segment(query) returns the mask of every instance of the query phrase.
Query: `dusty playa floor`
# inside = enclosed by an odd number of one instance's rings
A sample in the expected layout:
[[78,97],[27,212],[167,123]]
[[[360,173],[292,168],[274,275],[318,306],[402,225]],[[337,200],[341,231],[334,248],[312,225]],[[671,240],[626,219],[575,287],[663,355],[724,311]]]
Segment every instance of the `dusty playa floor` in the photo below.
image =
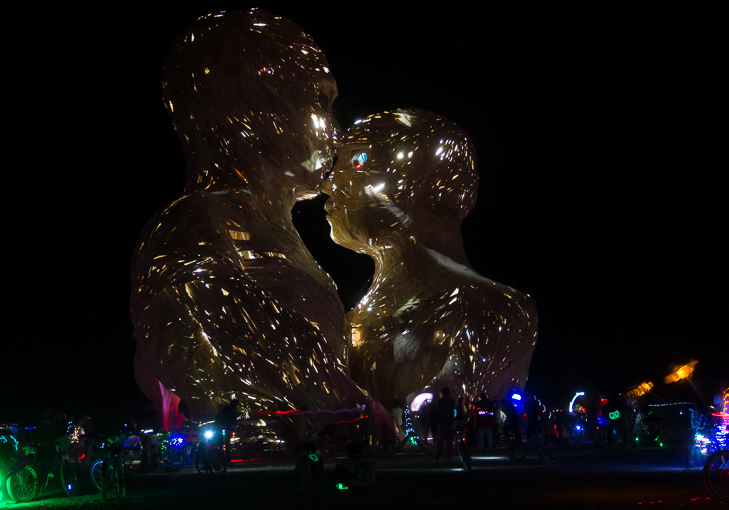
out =
[[[462,472],[457,455],[448,463],[433,464],[430,455],[417,450],[395,453],[371,453],[377,464],[377,484],[365,489],[341,491],[331,487],[318,494],[296,494],[290,486],[289,477],[293,470],[294,459],[274,456],[233,464],[226,474],[211,476],[200,475],[192,466],[159,467],[155,472],[141,474],[133,468],[127,479],[127,497],[119,501],[102,501],[85,479],[80,497],[68,498],[55,493],[46,495],[28,504],[12,504],[3,499],[0,508],[31,508],[68,509],[72,508],[201,509],[253,508],[258,510],[300,508],[384,508],[453,508],[463,505],[505,509],[558,508],[588,510],[593,509],[644,508],[646,504],[658,510],[680,508],[688,509],[727,508],[720,503],[709,500],[703,487],[700,468],[684,469],[677,449],[613,450],[591,444],[569,444],[560,450],[560,462],[546,469],[537,458],[536,450],[530,448],[527,458],[521,461],[509,461],[502,449],[483,456],[474,454],[472,473]],[[325,458],[325,473],[332,478],[335,466],[343,457]]]

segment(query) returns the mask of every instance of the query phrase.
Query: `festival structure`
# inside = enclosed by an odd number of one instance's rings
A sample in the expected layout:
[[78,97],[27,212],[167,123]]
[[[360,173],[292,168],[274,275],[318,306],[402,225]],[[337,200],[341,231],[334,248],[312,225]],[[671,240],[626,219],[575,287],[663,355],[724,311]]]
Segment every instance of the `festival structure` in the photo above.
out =
[[[338,126],[331,109],[338,90],[322,51],[308,34],[289,20],[255,9],[206,15],[189,25],[173,42],[163,74],[163,101],[182,145],[187,164],[184,194],[152,217],[142,231],[133,257],[131,310],[136,348],[134,367],[137,383],[162,416],[165,428],[174,428],[182,400],[193,415],[214,413],[234,397],[252,411],[267,409],[366,409],[375,416],[390,416],[380,403],[442,383],[473,394],[488,385],[496,391],[508,385],[523,386],[536,339],[536,309],[532,300],[519,292],[479,276],[468,266],[457,229],[475,201],[477,177],[473,149],[465,134],[443,119],[411,112],[412,123],[406,131],[402,113],[379,124],[372,118],[366,123],[382,135],[347,165],[361,161],[366,179],[347,204],[339,191],[334,191],[332,219],[335,239],[346,244],[368,238],[367,229],[377,234],[372,249],[356,248],[375,256],[379,268],[374,287],[362,303],[346,318],[333,281],[313,259],[294,227],[290,213],[296,201],[318,195],[326,173],[332,169]],[[387,129],[407,148],[404,164],[390,171],[385,162],[393,148],[381,141]],[[341,191],[345,174],[360,175],[355,168],[339,167],[332,182]],[[355,129],[345,150],[350,155],[356,144],[371,144]],[[393,231],[392,251],[386,253],[381,232]],[[357,222],[336,222],[345,209],[359,216]],[[377,172],[388,176],[384,188],[374,189]],[[408,182],[405,192],[397,187],[398,179]]]

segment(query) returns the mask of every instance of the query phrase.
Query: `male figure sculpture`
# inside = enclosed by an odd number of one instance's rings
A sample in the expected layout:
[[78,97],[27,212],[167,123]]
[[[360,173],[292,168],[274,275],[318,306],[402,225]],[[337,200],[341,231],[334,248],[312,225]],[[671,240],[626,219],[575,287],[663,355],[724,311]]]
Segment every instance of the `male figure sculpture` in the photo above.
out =
[[460,230],[462,221],[475,205],[478,177],[473,145],[465,132],[442,116],[418,110],[396,110],[370,116],[349,129],[334,169],[323,190],[331,196],[326,206],[334,242],[374,258],[375,276],[368,293],[347,316],[352,328],[349,362],[351,378],[381,402],[412,396],[432,388],[451,387],[456,394],[475,396],[485,391],[494,396],[525,383],[537,333],[537,312],[534,300],[512,288],[490,280],[476,273],[467,262]]
[[366,403],[366,396],[346,375],[341,361],[346,359],[344,312],[334,284],[309,253],[292,224],[291,211],[296,201],[318,193],[324,173],[331,168],[336,124],[330,107],[338,91],[323,53],[309,35],[291,21],[257,10],[208,15],[194,22],[174,40],[163,74],[164,102],[184,150],[187,166],[184,195],[158,212],[143,229],[133,258],[131,308],[136,342],[135,371],[139,385],[160,411],[176,406],[181,398],[191,411],[213,413],[232,397],[253,408],[280,408],[338,409]]

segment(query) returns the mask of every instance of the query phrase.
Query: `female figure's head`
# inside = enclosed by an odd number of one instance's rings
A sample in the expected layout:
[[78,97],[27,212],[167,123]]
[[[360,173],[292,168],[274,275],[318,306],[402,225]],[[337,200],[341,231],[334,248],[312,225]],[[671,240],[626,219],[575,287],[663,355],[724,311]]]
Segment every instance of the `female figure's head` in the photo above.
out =
[[186,193],[200,190],[227,191],[245,188],[257,193],[282,189],[299,197],[317,191],[324,173],[330,169],[333,156],[333,141],[337,127],[331,107],[338,91],[324,55],[312,38],[293,22],[257,9],[249,11],[223,12],[202,17],[178,35],[173,43],[165,66],[163,80],[163,97],[165,105],[183,146],[187,161]]
[[326,206],[334,241],[355,250],[366,251],[368,246],[386,240],[391,233],[403,231],[422,240],[429,237],[433,231],[458,228],[475,204],[478,178],[475,151],[469,136],[460,128],[445,118],[433,113],[413,109],[389,111],[372,115],[348,129],[343,146],[337,150],[338,158],[331,176],[323,188],[331,196]]

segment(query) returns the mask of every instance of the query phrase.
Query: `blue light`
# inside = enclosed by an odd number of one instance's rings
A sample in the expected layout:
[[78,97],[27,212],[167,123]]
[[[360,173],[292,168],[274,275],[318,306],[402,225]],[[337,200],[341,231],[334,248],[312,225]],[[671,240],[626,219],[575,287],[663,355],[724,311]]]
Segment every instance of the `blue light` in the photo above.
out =
[[520,401],[522,400],[522,396],[518,393],[515,393],[511,395],[512,400]]

